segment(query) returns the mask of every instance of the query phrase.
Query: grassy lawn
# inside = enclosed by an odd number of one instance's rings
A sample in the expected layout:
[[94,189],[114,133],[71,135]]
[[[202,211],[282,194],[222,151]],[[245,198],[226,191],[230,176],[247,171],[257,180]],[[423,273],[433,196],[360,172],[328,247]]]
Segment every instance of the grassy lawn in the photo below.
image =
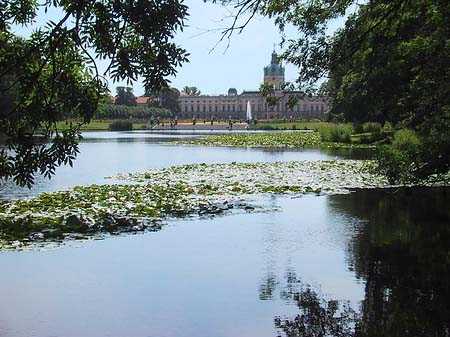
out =
[[[89,123],[90,124],[85,124],[81,126],[81,130],[84,131],[108,131],[109,124],[113,121],[107,120],[94,120]],[[71,121],[61,121],[57,123],[57,126],[59,130],[65,130],[69,128],[70,122]],[[144,123],[133,123],[133,129],[136,130],[142,129],[147,125]],[[72,121],[72,123],[77,123],[77,121]]]
[[260,122],[256,125],[252,125],[252,129],[257,129],[262,130],[266,129],[285,130],[300,130],[305,129],[319,131],[322,129],[334,126],[336,125],[333,123],[318,121],[297,121],[295,122]]
[[[351,124],[349,123],[341,124],[319,121],[306,121],[284,122],[278,121],[276,122],[260,122],[256,125],[252,125],[250,129],[257,130],[312,130],[318,132],[321,136],[323,143],[331,144],[332,143],[337,143],[356,145],[370,144],[378,140],[372,137],[372,132],[355,133]],[[80,127],[82,131],[107,131],[112,120],[93,120],[88,124],[84,124]],[[57,123],[57,126],[59,130],[69,129],[70,121],[62,121]],[[146,127],[146,123],[133,123],[133,129],[136,130],[144,129]],[[186,121],[179,120],[180,124]],[[188,124],[193,121],[187,120]],[[72,121],[72,123],[77,123],[77,121]],[[231,143],[235,144],[234,139]],[[251,138],[255,138],[254,134]]]

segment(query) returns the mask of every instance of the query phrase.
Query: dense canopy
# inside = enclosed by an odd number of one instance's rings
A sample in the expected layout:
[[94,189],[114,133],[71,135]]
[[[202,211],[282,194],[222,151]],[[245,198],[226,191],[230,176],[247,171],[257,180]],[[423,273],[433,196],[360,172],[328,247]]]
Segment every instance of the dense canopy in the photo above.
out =
[[[353,0],[301,0],[223,0],[224,4],[234,6],[236,16],[261,14],[273,18],[280,29],[284,51],[282,58],[299,67],[297,85],[302,89],[306,90],[325,77],[329,79],[322,87],[322,92],[330,96],[332,100],[331,119],[358,123],[369,122],[392,123],[396,128],[411,130],[397,135],[391,147],[381,149],[380,168],[394,180],[403,181],[417,181],[430,175],[449,172],[450,166],[450,43],[450,7],[447,0],[373,0],[361,3]],[[343,27],[331,34],[327,27],[337,19],[345,20]],[[223,33],[227,35],[243,28],[247,21],[242,26],[237,19],[233,26]],[[294,35],[288,34],[293,26],[297,30]]]
[[[0,113],[0,135],[5,138],[8,146],[0,150],[0,179],[13,178],[17,184],[31,186],[37,173],[50,177],[58,165],[72,162],[78,151],[79,130],[75,124],[69,131],[58,132],[55,122],[64,117],[76,117],[82,122],[89,122],[106,91],[106,81],[103,75],[109,75],[114,80],[132,81],[141,75],[148,90],[167,86],[167,76],[176,74],[175,68],[187,60],[187,52],[171,41],[177,31],[182,29],[187,12],[187,6],[178,0],[166,0],[154,2],[143,0],[132,1],[110,0],[85,1],[57,0],[43,2],[14,0],[0,0],[0,100],[2,107]],[[50,19],[42,26],[36,27],[28,38],[18,37],[14,32],[14,25],[34,26],[37,15],[43,15],[54,6],[63,13],[55,22]],[[100,74],[95,61],[100,59],[110,60],[109,66],[104,74]],[[51,137],[51,145],[45,145],[44,141]]]

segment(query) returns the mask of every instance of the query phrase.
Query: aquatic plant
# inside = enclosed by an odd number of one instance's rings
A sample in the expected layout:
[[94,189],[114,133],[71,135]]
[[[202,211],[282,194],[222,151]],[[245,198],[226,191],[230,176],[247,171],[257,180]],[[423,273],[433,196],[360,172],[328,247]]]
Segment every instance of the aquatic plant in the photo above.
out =
[[299,148],[305,148],[320,147],[321,141],[319,133],[313,132],[275,132],[271,133],[234,133],[222,135],[216,135],[208,136],[192,140],[177,142],[178,143],[196,145],[221,146],[250,147],[276,147]]
[[192,140],[186,140],[173,142],[172,144],[194,145],[205,146],[221,146],[242,147],[295,148],[344,147],[361,147],[368,148],[367,144],[360,144],[342,143],[348,139],[344,138],[328,138],[324,139],[319,132],[267,132],[263,133],[233,133],[222,135],[212,135],[199,138]]
[[340,160],[332,161],[310,161],[259,163],[202,164],[176,166],[139,173],[120,175],[113,178],[136,182],[128,185],[95,185],[79,187],[66,191],[42,194],[33,198],[13,200],[0,203],[0,240],[22,244],[33,241],[52,240],[60,240],[75,237],[80,234],[84,237],[102,234],[112,234],[160,229],[162,220],[171,217],[185,217],[193,214],[206,215],[215,215],[231,209],[252,209],[249,202],[254,194],[348,193],[350,188],[388,186],[385,177],[373,173],[374,161]]

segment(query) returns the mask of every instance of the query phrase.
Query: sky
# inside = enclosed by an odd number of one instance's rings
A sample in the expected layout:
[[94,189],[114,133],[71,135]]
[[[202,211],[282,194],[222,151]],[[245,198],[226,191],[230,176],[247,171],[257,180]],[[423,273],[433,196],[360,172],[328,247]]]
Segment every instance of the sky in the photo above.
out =
[[[235,33],[230,39],[226,39],[219,43],[223,29],[230,25],[230,10],[218,4],[205,3],[201,0],[191,0],[186,2],[189,7],[189,16],[186,22],[187,26],[184,31],[177,34],[174,41],[190,53],[189,62],[180,67],[176,76],[169,78],[173,87],[181,89],[185,86],[195,86],[201,90],[202,94],[226,94],[229,88],[236,88],[239,93],[245,90],[258,90],[263,80],[263,67],[270,64],[271,54],[276,43],[276,51],[279,52],[280,35],[272,20],[260,17],[254,18],[241,34]],[[296,78],[296,68],[288,65],[286,71],[286,80],[292,80]],[[134,94],[139,95],[145,92],[141,82],[133,84]]]
[[[271,54],[274,48],[274,44],[278,45],[280,38],[279,33],[272,20],[260,17],[254,18],[240,35],[235,33],[229,40],[225,40],[218,44],[222,29],[229,26],[231,21],[226,19],[230,14],[228,10],[220,5],[208,3],[196,0],[188,1],[190,15],[187,28],[174,40],[190,53],[190,63],[184,65],[180,68],[176,77],[171,79],[174,87],[181,88],[186,85],[198,87],[203,93],[218,94],[225,94],[231,86],[239,91],[246,90],[259,90],[259,84],[263,81],[263,67],[270,64]],[[286,75],[287,79],[295,79],[295,68],[291,66],[287,68]],[[275,50],[280,51],[279,46]]]
[[[185,86],[195,86],[201,90],[202,94],[226,94],[229,88],[236,88],[239,93],[245,90],[258,90],[260,84],[263,80],[263,67],[270,64],[271,54],[274,49],[279,52],[280,33],[271,19],[255,16],[241,34],[235,33],[229,40],[225,40],[218,44],[224,27],[230,27],[230,10],[218,4],[205,3],[201,0],[189,0],[184,3],[189,7],[189,16],[186,22],[187,26],[183,32],[178,32],[175,37],[175,42],[190,53],[189,62],[179,67],[177,75],[169,78],[173,87],[181,89]],[[42,25],[47,21],[61,15],[61,13],[54,9],[45,14],[40,12],[35,25]],[[283,64],[286,68],[285,76],[287,81],[295,80],[297,71],[293,65]],[[139,80],[132,85],[135,96],[144,95],[143,83]],[[16,33],[27,36],[33,27],[15,27]],[[127,84],[108,80],[109,91],[114,94],[117,86]],[[99,69],[106,69],[107,64],[103,61],[99,63]]]

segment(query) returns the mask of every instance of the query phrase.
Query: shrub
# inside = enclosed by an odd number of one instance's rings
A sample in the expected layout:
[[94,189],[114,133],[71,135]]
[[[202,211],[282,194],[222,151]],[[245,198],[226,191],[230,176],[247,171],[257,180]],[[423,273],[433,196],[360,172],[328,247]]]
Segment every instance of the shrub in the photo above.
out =
[[390,133],[394,131],[394,129],[391,123],[387,121],[388,122],[384,122],[386,123],[384,124],[382,129],[383,133]]
[[258,127],[258,129],[263,130],[268,130],[268,131],[272,130],[276,130],[279,129],[270,125],[260,125],[262,126]]
[[393,148],[401,151],[412,152],[410,151],[415,152],[418,148],[420,145],[420,141],[414,131],[407,129],[402,129],[395,133],[392,145]]
[[110,123],[108,129],[111,131],[128,131],[133,130],[133,123],[129,120],[115,120]]
[[131,118],[137,120],[148,120],[152,118],[172,118],[172,114],[170,110],[158,107],[137,106],[135,107],[119,105],[111,104],[107,104],[100,106],[99,110],[95,116],[96,119],[127,119]]
[[351,135],[353,130],[351,126],[342,124],[338,124],[336,125],[332,125],[325,127],[320,130],[321,136],[322,141],[329,142],[337,142],[350,143],[351,141]]
[[358,143],[365,144],[370,144],[381,140],[385,138],[388,134],[383,132],[382,129],[381,124],[376,122],[368,122],[363,124],[357,123],[353,124],[353,128],[355,133],[354,136],[355,137],[354,141]]
[[416,182],[418,176],[416,172],[420,167],[422,161],[420,157],[421,149],[421,143],[414,131],[405,129],[395,133],[393,141],[390,146],[385,145],[378,149],[377,157],[378,167],[380,171],[386,175],[390,183],[411,183]]
[[367,123],[362,124],[363,132],[368,133],[368,132],[373,133],[381,133],[381,124],[376,122],[367,122]]
[[363,125],[359,123],[354,123],[353,126],[354,132],[357,134],[362,133],[364,132]]

